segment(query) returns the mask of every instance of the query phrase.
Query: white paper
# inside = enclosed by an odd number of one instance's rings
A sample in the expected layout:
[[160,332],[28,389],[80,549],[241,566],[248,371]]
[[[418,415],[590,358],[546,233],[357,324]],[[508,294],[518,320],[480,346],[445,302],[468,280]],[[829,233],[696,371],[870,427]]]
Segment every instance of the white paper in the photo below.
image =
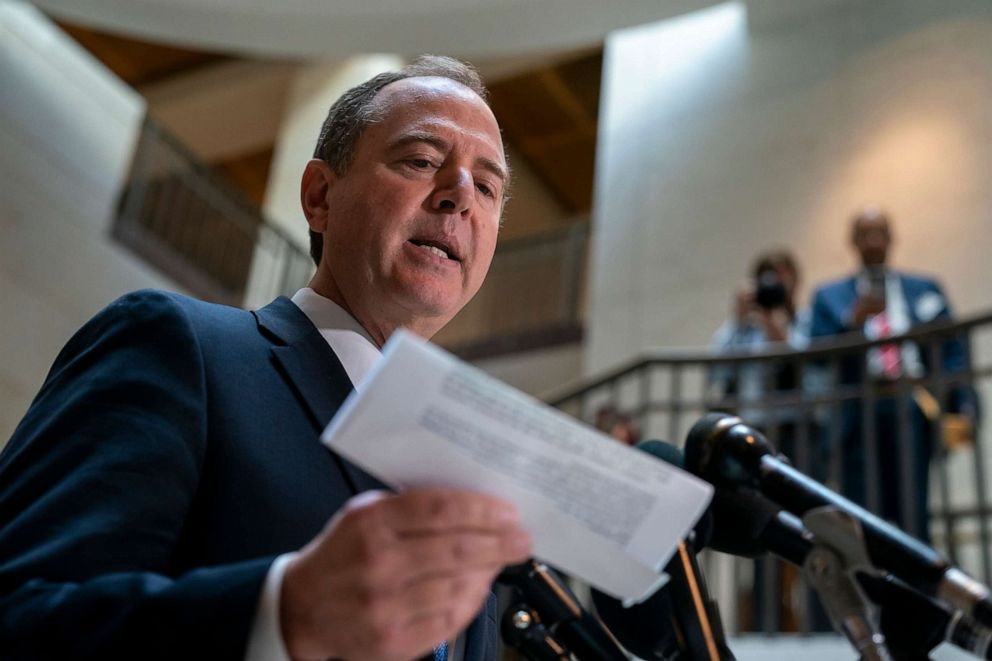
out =
[[321,436],[324,443],[394,488],[437,486],[463,488],[492,494],[515,503],[533,540],[535,556],[619,599],[633,602],[651,593],[665,579],[660,572],[676,547],[707,506],[712,493],[711,485],[654,457],[624,445],[464,363],[436,347],[403,331],[394,334],[384,348],[384,356],[363,382],[361,390],[352,394]]

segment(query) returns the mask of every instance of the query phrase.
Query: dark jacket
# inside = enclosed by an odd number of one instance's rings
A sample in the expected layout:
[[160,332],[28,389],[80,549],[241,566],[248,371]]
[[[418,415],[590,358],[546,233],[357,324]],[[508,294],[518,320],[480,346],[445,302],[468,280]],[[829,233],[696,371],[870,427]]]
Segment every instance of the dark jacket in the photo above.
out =
[[[255,312],[209,304],[175,294],[143,290],[119,299],[86,324],[63,349],[34,402],[0,457],[0,658],[242,659],[267,570],[277,555],[301,547],[318,533],[338,508],[355,493],[384,485],[323,447],[317,437],[353,387],[339,360],[306,316],[285,297]],[[493,598],[469,634],[468,660],[496,657]]]

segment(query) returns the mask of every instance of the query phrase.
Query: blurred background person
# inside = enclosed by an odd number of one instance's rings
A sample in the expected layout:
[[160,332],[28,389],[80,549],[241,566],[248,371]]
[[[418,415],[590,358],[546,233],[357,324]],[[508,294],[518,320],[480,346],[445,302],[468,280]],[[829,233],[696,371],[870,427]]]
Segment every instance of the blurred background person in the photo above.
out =
[[[936,402],[932,394],[918,386],[897,390],[897,382],[903,379],[920,380],[933,370],[936,360],[945,374],[962,370],[966,364],[966,347],[959,338],[950,338],[939,347],[940,357],[933,357],[929,347],[910,342],[881,345],[868,351],[866,365],[854,354],[839,364],[839,385],[868,385],[865,375],[878,396],[874,409],[874,439],[865,439],[861,399],[848,399],[841,403],[839,420],[842,461],[841,489],[846,496],[866,506],[868,485],[877,485],[879,497],[878,514],[925,541],[929,541],[928,503],[929,463],[933,450],[932,426],[928,418],[938,416],[940,406],[973,420],[977,417],[976,399],[970,387],[951,386],[945,403]],[[900,335],[921,324],[951,319],[951,305],[936,278],[893,270],[889,265],[892,234],[889,215],[874,206],[859,210],[851,220],[851,244],[861,264],[855,273],[817,288],[812,298],[810,338],[821,338],[856,332],[871,340]],[[876,443],[878,474],[868,475],[865,463],[865,442]],[[907,420],[900,420],[900,406],[908,412]],[[904,493],[912,496],[912,504],[904,505]],[[902,485],[902,474],[910,476],[909,485]],[[909,461],[908,471],[899,463]]]
[[604,405],[597,410],[594,422],[594,426],[625,445],[634,446],[641,440],[639,430],[633,416],[619,411],[612,405]]
[[[807,315],[798,312],[797,297],[800,275],[796,260],[788,250],[776,249],[758,255],[754,260],[749,279],[736,290],[733,297],[732,317],[718,329],[710,346],[717,353],[739,353],[758,352],[775,348],[801,350],[807,345]],[[752,425],[763,429],[782,452],[794,460],[801,454],[800,469],[810,473],[812,451],[807,447],[798,452],[796,447],[799,425],[809,424],[807,439],[814,441],[818,436],[811,431],[812,420],[805,420],[797,406],[768,399],[768,395],[799,396],[801,378],[798,366],[788,359],[770,365],[765,361],[750,361],[719,364],[709,372],[711,392],[717,399],[715,407],[735,412]],[[770,558],[761,558],[754,563],[751,598],[746,601],[745,609],[751,615],[744,618],[744,627],[757,631],[796,630],[805,590],[799,589],[797,571]],[[829,630],[829,623],[821,616],[816,606],[809,606],[813,609],[812,630]]]
[[[787,250],[777,249],[761,254],[754,260],[750,278],[734,292],[732,317],[717,330],[712,339],[711,348],[717,353],[736,353],[759,352],[779,344],[784,348],[802,350],[808,344],[806,315],[798,313],[796,299],[800,276],[796,260]],[[729,363],[716,366],[709,374],[712,393],[750,423],[763,428],[778,439],[779,448],[791,456],[796,422],[796,411],[791,407],[774,406],[763,401],[769,392],[796,392],[799,380],[798,370],[794,364],[785,361],[770,370],[758,362]]]

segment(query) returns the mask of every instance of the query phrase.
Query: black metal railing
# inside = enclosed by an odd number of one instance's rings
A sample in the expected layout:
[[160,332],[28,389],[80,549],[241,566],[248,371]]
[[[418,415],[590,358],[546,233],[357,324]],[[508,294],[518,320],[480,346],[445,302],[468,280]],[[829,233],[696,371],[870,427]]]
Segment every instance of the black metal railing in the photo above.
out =
[[[146,119],[139,138],[113,230],[114,237],[179,284],[201,298],[238,306],[243,305],[251,287],[269,297],[292,292],[305,284],[314,270],[309,256],[279,229],[267,223],[259,211],[235,188],[213,170],[200,162],[186,147],[154,121]],[[252,299],[261,298],[256,291]]]
[[[954,562],[987,584],[992,578],[991,504],[986,490],[992,467],[987,464],[989,433],[976,414],[992,395],[992,313],[957,322],[920,326],[902,336],[869,342],[859,335],[815,344],[805,352],[775,346],[765,351],[716,355],[707,351],[655,351],[590,380],[561,390],[548,399],[549,403],[591,424],[619,415],[632,419],[639,438],[662,438],[681,446],[689,427],[707,410],[734,412],[761,429],[799,469],[897,523],[916,537],[928,538]],[[731,630],[806,631],[821,629],[824,624],[796,572],[769,562],[755,570],[749,562],[710,558],[710,563],[724,567],[718,580],[723,586],[721,603]],[[871,353],[892,346],[915,346],[927,369],[915,376],[905,375],[887,381],[873,376],[867,367]],[[758,394],[724,386],[726,379],[748,374],[762,381]],[[779,376],[784,368],[792,372],[791,386],[783,388]],[[953,369],[948,370],[950,350],[961,351]]]

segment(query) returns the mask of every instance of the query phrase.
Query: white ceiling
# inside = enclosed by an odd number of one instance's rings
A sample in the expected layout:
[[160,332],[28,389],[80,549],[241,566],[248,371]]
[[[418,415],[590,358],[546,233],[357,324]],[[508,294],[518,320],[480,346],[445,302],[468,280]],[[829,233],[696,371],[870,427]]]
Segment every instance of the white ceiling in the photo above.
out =
[[179,46],[259,57],[337,57],[362,53],[385,52],[409,55],[430,51],[468,58],[495,57],[525,53],[539,54],[578,48],[599,42],[613,29],[652,22],[717,3],[710,0],[34,0],[37,5],[55,16],[92,27]]

